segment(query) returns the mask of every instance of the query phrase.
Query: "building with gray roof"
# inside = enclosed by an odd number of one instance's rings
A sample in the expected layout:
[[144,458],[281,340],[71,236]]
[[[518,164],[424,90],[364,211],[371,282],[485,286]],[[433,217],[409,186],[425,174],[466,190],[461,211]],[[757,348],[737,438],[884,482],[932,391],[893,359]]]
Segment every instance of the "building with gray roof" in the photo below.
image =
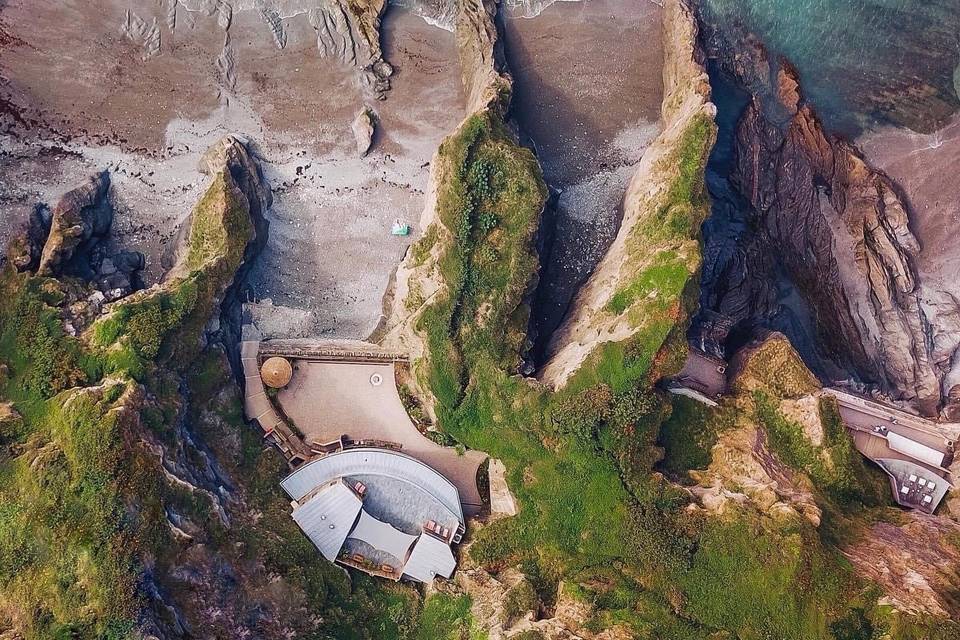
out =
[[465,529],[464,517],[456,488],[443,476],[422,462],[393,450],[372,448],[357,448],[335,452],[302,465],[280,483],[293,501],[293,518],[326,559],[376,575],[398,580],[404,578],[429,583],[438,575],[449,579],[457,565],[450,545],[459,541]]

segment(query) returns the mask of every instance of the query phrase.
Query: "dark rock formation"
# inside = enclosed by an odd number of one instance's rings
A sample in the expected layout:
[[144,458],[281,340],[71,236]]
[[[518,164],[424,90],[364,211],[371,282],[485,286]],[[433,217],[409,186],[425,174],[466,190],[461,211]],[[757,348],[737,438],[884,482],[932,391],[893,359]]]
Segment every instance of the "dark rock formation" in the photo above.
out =
[[205,153],[200,163],[200,169],[209,176],[225,170],[245,197],[254,229],[254,236],[246,245],[242,261],[224,294],[218,319],[213,321],[215,331],[224,345],[233,371],[238,381],[242,384],[243,377],[239,354],[239,343],[241,335],[242,309],[247,287],[247,278],[255,257],[262,251],[267,241],[269,226],[266,214],[273,202],[272,192],[259,164],[252,156],[245,141],[233,135],[224,138]]
[[50,230],[44,246],[37,271],[39,275],[54,276],[64,271],[70,264],[75,254],[89,252],[97,242],[108,234],[113,218],[113,210],[108,198],[110,180],[108,172],[102,172],[92,177],[84,184],[65,194],[54,208]]
[[[942,293],[924,288],[912,263],[920,248],[910,229],[906,203],[890,179],[868,165],[852,145],[824,131],[812,107],[805,102],[795,70],[785,61],[770,60],[760,44],[748,41],[735,51],[722,41],[708,40],[711,54],[753,97],[737,124],[731,180],[748,205],[753,243],[747,243],[737,260],[727,263],[730,299],[716,301],[718,310],[734,316],[755,313],[770,301],[767,280],[752,278],[751,273],[782,269],[796,285],[810,309],[821,347],[831,361],[931,416],[943,406],[947,390],[941,390],[941,382],[960,343],[960,316],[957,301]],[[732,274],[743,274],[740,284]]]
[[[52,277],[66,276],[79,278],[90,283],[103,294],[98,302],[116,300],[141,287],[139,274],[145,266],[144,254],[133,251],[110,252],[109,240],[113,217],[113,206],[110,200],[110,178],[108,172],[101,172],[89,178],[87,182],[65,194],[51,212],[45,205],[38,205],[21,233],[11,244],[7,256],[18,271],[34,271],[40,275]],[[85,307],[80,315],[88,315]]]

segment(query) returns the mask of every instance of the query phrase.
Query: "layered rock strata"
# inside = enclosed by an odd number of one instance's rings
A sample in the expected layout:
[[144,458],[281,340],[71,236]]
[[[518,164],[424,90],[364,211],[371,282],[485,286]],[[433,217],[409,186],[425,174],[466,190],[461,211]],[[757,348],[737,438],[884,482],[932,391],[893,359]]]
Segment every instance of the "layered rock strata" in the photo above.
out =
[[[713,42],[712,54],[753,95],[736,128],[735,160],[730,179],[751,208],[748,218],[756,232],[756,244],[743,246],[727,269],[727,293],[731,300],[715,300],[716,307],[739,321],[770,304],[769,282],[756,274],[782,268],[807,301],[822,349],[831,361],[868,383],[876,383],[896,399],[905,401],[926,415],[936,415],[946,402],[949,390],[941,387],[951,371],[960,340],[960,305],[951,295],[925,286],[915,267],[920,247],[909,226],[908,205],[895,184],[885,175],[871,167],[851,144],[825,131],[811,105],[805,101],[795,69],[783,61],[770,60],[761,46],[754,42],[735,56]],[[742,287],[731,287],[729,283],[741,281]]]

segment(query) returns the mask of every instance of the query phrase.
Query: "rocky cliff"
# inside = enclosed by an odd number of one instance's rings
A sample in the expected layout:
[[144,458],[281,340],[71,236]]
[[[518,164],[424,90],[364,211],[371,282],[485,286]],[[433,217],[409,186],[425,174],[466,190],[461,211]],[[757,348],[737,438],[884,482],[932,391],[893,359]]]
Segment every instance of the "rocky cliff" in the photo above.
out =
[[[785,61],[771,60],[758,42],[745,38],[746,45],[735,51],[717,34],[707,39],[711,54],[753,96],[737,126],[731,180],[751,208],[749,219],[758,231],[756,239],[739,255],[760,257],[760,265],[747,258],[732,262],[726,275],[727,286],[716,306],[737,321],[769,304],[769,285],[751,269],[772,271],[781,266],[809,304],[822,348],[831,361],[928,415],[936,415],[948,401],[949,389],[943,388],[960,341],[960,306],[949,294],[925,286],[914,265],[920,247],[910,229],[908,204],[890,178],[868,165],[853,145],[824,131],[812,106],[805,102],[796,71]],[[764,254],[773,260],[764,266]]]
[[[462,146],[471,122],[481,118],[501,122],[510,102],[511,80],[503,65],[495,17],[498,4],[491,0],[467,0],[459,4],[456,23],[458,52],[464,89],[468,96],[466,117],[459,127],[445,139],[433,157],[424,208],[419,222],[425,236],[409,250],[396,273],[393,290],[388,297],[386,318],[378,332],[382,344],[407,351],[414,360],[421,360],[426,353],[423,334],[417,327],[424,312],[439,299],[451,295],[450,283],[445,280],[440,268],[443,257],[456,243],[452,221],[443,217],[444,191],[454,179],[458,169],[450,153]],[[423,385],[418,385],[422,394],[429,397],[430,391]],[[428,412],[434,413],[432,403],[427,402]]]
[[[689,471],[696,484],[689,488],[700,506],[713,517],[728,518],[737,513],[760,513],[780,527],[790,527],[802,520],[806,525],[843,532],[838,547],[862,575],[881,586],[884,596],[881,601],[908,615],[907,619],[920,622],[930,616],[943,620],[956,616],[958,604],[954,595],[960,580],[955,563],[959,550],[954,543],[960,527],[946,508],[937,517],[890,508],[889,483],[885,475],[860,457],[840,420],[832,396],[823,393],[818,383],[784,335],[773,334],[742,349],[732,364],[730,395],[712,416],[717,432],[706,469]],[[914,534],[924,537],[924,545],[914,545],[907,542]]]
[[[223,299],[255,246],[270,195],[257,164],[241,140],[229,136],[204,155],[203,168],[209,177],[206,192],[193,211],[178,268],[160,284],[105,305],[86,302],[95,283],[16,272],[9,264],[1,277],[0,331],[4,345],[0,394],[7,402],[0,418],[1,465],[10,479],[0,491],[3,503],[14,510],[17,536],[0,540],[0,571],[3,575],[0,631],[19,637],[51,637],[66,633],[82,637],[287,637],[314,632],[322,625],[335,635],[348,628],[359,637],[371,637],[395,624],[367,616],[368,622],[354,620],[349,613],[352,588],[342,571],[317,560],[315,548],[299,534],[276,484],[285,467],[280,457],[263,447],[258,434],[242,422],[239,393],[226,365],[225,328],[216,319]],[[86,329],[77,338],[64,331],[76,323],[79,300],[87,304]],[[80,203],[97,189],[87,188],[62,201]],[[310,613],[323,598],[323,618]]]
[[[672,0],[664,3],[663,22],[664,63],[663,78],[662,132],[647,149],[637,167],[624,200],[624,217],[616,238],[574,300],[566,318],[549,341],[546,363],[537,377],[550,386],[562,387],[583,362],[604,343],[622,341],[651,330],[650,319],[654,314],[642,307],[658,300],[668,305],[676,304],[689,283],[695,283],[700,267],[699,226],[710,209],[703,189],[702,169],[714,140],[714,105],[709,101],[710,88],[698,48],[696,20],[684,1]],[[686,309],[658,310],[684,323],[692,308],[685,301]],[[651,277],[671,273],[671,278]]]

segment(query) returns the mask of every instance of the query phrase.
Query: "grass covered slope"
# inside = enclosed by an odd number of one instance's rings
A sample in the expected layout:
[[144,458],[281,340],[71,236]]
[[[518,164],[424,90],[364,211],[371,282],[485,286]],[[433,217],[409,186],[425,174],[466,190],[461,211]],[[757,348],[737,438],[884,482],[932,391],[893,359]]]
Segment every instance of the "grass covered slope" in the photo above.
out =
[[[254,234],[251,213],[258,179],[246,151],[234,141],[219,149],[208,190],[195,209],[181,267],[161,285],[114,303],[80,338],[64,334],[61,314],[71,298],[87,296],[82,282],[56,280],[5,269],[0,277],[0,397],[0,517],[0,633],[25,638],[231,637],[406,638],[419,634],[420,599],[413,589],[361,577],[351,581],[342,570],[323,561],[289,516],[289,505],[277,483],[287,470],[283,461],[242,418],[240,396],[221,347],[206,329]],[[443,605],[433,617],[448,615]],[[448,614],[456,618],[460,602]]]
[[[884,629],[874,587],[859,578],[839,552],[823,541],[817,528],[803,517],[778,517],[747,505],[714,515],[696,503],[692,495],[656,473],[663,454],[657,440],[683,437],[700,438],[671,469],[678,475],[689,465],[709,465],[711,446],[734,419],[686,410],[676,421],[692,420],[708,430],[701,438],[697,425],[675,423],[661,433],[672,407],[653,384],[680,369],[685,355],[687,318],[695,303],[700,262],[698,230],[710,207],[703,185],[703,169],[714,137],[704,73],[694,60],[695,33],[689,13],[680,2],[668,2],[668,55],[664,109],[667,127],[633,180],[622,232],[576,302],[577,308],[558,335],[541,384],[515,375],[527,316],[523,292],[537,269],[532,234],[542,200],[518,198],[507,212],[502,207],[511,194],[536,194],[540,179],[517,146],[501,132],[500,109],[481,109],[442,147],[438,159],[436,206],[423,240],[411,253],[414,265],[406,305],[425,347],[415,366],[423,397],[431,400],[440,428],[468,447],[481,449],[506,463],[508,484],[518,500],[519,513],[476,530],[461,569],[503,578],[503,589],[486,591],[474,572],[468,581],[476,612],[504,610],[482,620],[488,628],[555,635],[562,627],[585,636],[613,627],[639,638],[870,638]],[[830,471],[837,471],[836,495],[847,495],[854,459],[838,434],[831,434]],[[519,610],[534,610],[543,620],[518,623]],[[501,153],[488,170],[483,149],[496,146]],[[507,607],[517,593],[527,594],[522,605]],[[581,612],[574,617],[552,618],[560,610]],[[521,584],[506,578],[519,569]]]
[[[149,409],[158,373],[156,359],[197,350],[200,333],[237,268],[253,232],[247,200],[224,167],[193,214],[188,260],[189,274],[120,301],[80,339],[64,334],[60,307],[84,292],[84,283],[16,273],[8,264],[0,278],[0,354],[6,374],[0,382],[0,395],[11,404],[2,426],[0,517],[0,627],[27,637],[126,637],[133,630],[144,602],[137,593],[141,562],[167,534],[162,501],[167,491],[158,481],[157,461],[140,446],[141,412]],[[176,367],[188,367],[190,360],[178,360]]]

